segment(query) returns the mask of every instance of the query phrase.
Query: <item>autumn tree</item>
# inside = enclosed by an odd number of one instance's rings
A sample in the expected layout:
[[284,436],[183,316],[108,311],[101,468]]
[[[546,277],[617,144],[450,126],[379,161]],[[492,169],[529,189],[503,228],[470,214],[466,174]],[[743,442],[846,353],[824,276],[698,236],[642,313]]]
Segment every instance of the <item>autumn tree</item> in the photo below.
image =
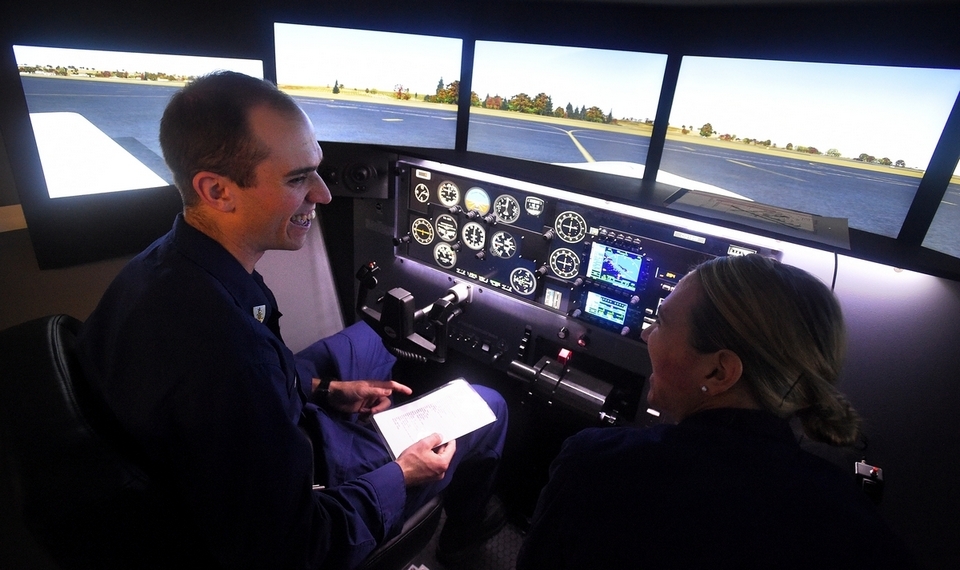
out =
[[705,137],[711,137],[714,133],[714,129],[710,123],[705,123],[700,129],[700,136]]
[[533,99],[532,104],[533,112],[537,114],[544,115],[551,114],[553,110],[551,97],[545,93],[541,92]]
[[584,119],[588,121],[602,123],[605,121],[605,116],[601,109],[595,106],[593,106],[586,110],[584,115]]
[[520,93],[513,96],[508,102],[508,110],[529,113],[535,113],[533,100],[525,93]]

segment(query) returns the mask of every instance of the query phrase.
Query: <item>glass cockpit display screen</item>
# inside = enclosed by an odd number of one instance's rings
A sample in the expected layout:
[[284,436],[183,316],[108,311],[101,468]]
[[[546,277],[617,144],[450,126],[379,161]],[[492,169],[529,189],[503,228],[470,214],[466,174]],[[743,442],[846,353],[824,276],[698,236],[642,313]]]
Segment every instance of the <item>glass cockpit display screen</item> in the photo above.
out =
[[600,243],[594,242],[591,248],[587,273],[587,277],[596,281],[606,283],[631,292],[636,289],[642,267],[643,259],[640,254]]
[[622,302],[592,291],[587,293],[583,311],[588,314],[620,325],[624,324],[627,314],[627,303]]

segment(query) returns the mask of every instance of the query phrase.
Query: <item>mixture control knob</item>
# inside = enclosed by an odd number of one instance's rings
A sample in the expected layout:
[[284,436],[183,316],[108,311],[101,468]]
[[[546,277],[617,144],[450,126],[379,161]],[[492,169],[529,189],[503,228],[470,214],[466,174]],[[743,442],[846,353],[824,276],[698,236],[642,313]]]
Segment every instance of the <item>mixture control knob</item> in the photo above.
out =
[[586,334],[582,334],[577,340],[577,344],[581,347],[587,348],[590,343],[590,339]]

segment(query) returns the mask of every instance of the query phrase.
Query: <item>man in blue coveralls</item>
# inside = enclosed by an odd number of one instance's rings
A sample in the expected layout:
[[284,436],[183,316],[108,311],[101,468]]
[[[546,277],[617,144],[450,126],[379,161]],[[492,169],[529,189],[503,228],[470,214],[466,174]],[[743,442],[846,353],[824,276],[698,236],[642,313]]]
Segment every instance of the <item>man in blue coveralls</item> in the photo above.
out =
[[316,171],[323,158],[310,120],[291,98],[268,82],[231,72],[216,72],[192,82],[171,98],[161,122],[160,142],[185,206],[170,232],[133,259],[118,275],[81,331],[78,348],[85,372],[144,460],[158,505],[156,529],[159,555],[173,561],[204,561],[208,567],[279,568],[350,568],[360,563],[376,546],[396,534],[409,514],[445,488],[447,518],[437,555],[443,561],[460,562],[503,526],[503,510],[489,498],[506,433],[506,404],[496,391],[475,387],[497,415],[498,421],[444,446],[438,434],[424,438],[392,460],[375,432],[356,418],[388,408],[392,393],[410,394],[410,388],[389,379],[394,360],[370,328],[358,324],[295,355],[281,341],[277,301],[254,268],[265,250],[302,248],[315,216],[315,204],[330,202],[330,192]]

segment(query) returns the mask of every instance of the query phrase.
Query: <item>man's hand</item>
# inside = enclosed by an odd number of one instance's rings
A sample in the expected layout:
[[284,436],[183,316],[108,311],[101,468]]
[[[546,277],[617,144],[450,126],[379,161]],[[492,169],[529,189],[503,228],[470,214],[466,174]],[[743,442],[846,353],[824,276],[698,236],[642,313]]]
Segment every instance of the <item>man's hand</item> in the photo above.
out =
[[330,406],[342,412],[350,413],[373,414],[384,410],[390,407],[391,403],[389,398],[392,393],[397,392],[408,395],[413,392],[410,388],[402,384],[392,381],[375,381],[360,380],[347,382],[339,381],[331,381],[327,401]]
[[396,462],[400,465],[406,486],[412,486],[441,480],[444,476],[456,451],[456,441],[453,440],[441,446],[442,437],[438,434],[432,434],[415,443],[401,453]]

